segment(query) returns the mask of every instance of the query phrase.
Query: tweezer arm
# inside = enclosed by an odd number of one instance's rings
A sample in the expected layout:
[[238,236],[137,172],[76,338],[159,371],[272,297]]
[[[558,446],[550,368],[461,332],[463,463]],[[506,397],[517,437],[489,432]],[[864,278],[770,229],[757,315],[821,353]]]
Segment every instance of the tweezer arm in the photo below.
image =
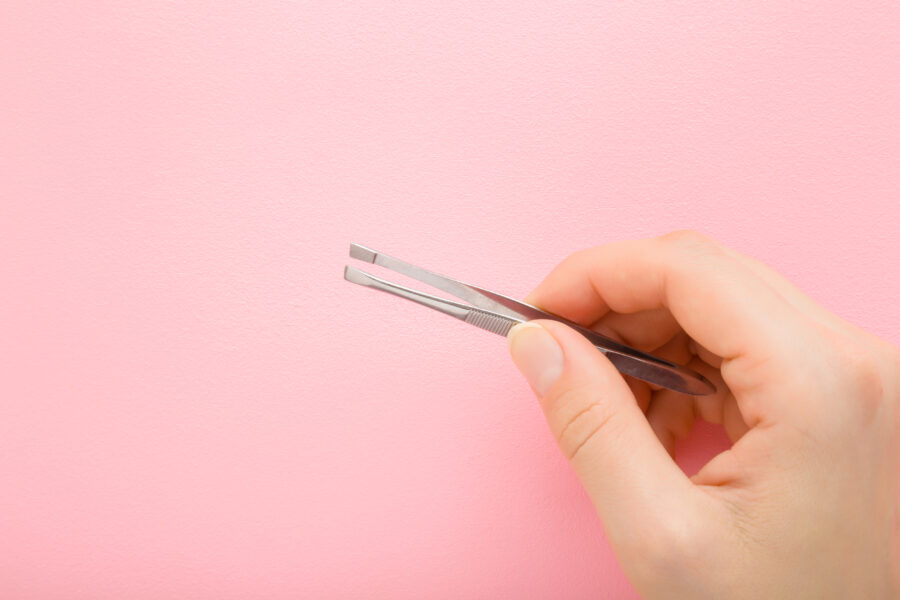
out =
[[386,281],[348,265],[344,271],[344,277],[347,281],[389,293],[410,300],[471,324],[482,329],[501,335],[506,336],[512,326],[521,321],[510,318],[456,302],[438,297]]
[[[558,316],[547,313],[525,303],[496,293],[422,268],[355,243],[350,244],[350,256],[359,260],[384,267],[422,282],[467,301],[479,308],[494,313],[498,313],[519,322],[535,319],[550,319],[562,322],[586,336],[604,354],[615,353],[672,367],[677,365],[615,341]],[[443,302],[443,300],[376,278],[372,278],[379,282],[383,291],[401,289],[402,293],[391,292],[404,298],[413,299],[412,294]],[[355,277],[360,278],[369,275],[357,270]],[[425,305],[441,310],[432,304]],[[420,300],[414,300],[422,304],[426,303]],[[365,285],[374,286],[370,283]]]
[[583,334],[599,351],[603,352],[620,372],[680,392],[699,395],[713,393],[716,389],[706,378],[690,369],[617,342],[562,318],[542,311],[523,302],[437,274],[356,244],[351,244],[350,257],[393,270],[475,304],[475,307],[441,298],[386,281],[349,266],[345,267],[344,276],[346,280],[407,299],[494,333],[506,336],[514,324],[538,318],[552,319],[566,324]]
[[382,254],[359,244],[351,243],[350,248],[350,257],[369,263],[378,265],[412,278],[464,300],[480,308],[496,313],[512,316],[509,308],[484,294],[479,289],[452,278],[444,276],[393,257]]
[[393,294],[433,309],[458,319],[464,320],[469,308],[462,304],[413,290],[384,280],[350,266],[345,266],[344,277],[347,281]]
[[[492,314],[499,314],[519,322],[535,319],[549,319],[562,322],[582,333],[603,353],[616,353],[644,360],[662,363],[669,367],[677,366],[668,362],[615,341],[556,315],[549,314],[523,302],[502,295],[428,270],[376,251],[362,245],[350,243],[350,257],[369,263],[378,265],[420,281],[469,302],[476,307]],[[420,294],[416,291],[375,278],[379,282],[382,288],[387,285],[389,291],[399,288],[405,291],[397,295],[411,299],[410,294]],[[360,278],[367,274],[358,271],[355,277]],[[426,294],[425,297],[435,300],[441,300]]]

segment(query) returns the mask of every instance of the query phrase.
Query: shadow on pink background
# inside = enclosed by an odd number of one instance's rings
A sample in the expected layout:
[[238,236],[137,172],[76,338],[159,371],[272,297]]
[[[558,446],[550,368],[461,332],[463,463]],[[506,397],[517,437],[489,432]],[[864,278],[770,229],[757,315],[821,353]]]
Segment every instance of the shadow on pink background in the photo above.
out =
[[[504,340],[413,305],[345,283],[341,274],[351,240],[511,295],[524,296],[564,255],[584,247],[686,227],[699,229],[774,266],[829,309],[898,344],[900,229],[900,25],[897,3],[790,2],[725,6],[709,2],[567,3],[565,7],[526,3],[241,3],[5,2],[0,9],[0,526],[0,598],[633,598],[585,495],[554,445],[535,401],[508,359]],[[725,444],[721,432],[700,425],[682,452],[684,468],[693,470]]]

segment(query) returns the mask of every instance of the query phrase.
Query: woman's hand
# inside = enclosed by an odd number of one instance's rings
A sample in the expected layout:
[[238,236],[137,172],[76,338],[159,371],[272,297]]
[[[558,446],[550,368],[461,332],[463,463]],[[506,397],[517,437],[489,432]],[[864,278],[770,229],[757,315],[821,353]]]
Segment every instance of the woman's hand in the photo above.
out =
[[[509,334],[510,354],[539,397],[550,428],[589,493],[616,554],[635,587],[648,598],[887,598],[897,594],[900,577],[900,351],[829,313],[768,267],[694,232],[677,232],[660,238],[611,244],[573,254],[552,271],[526,301],[618,340],[699,371],[718,387],[714,396],[691,397],[623,377],[583,336],[556,321],[536,321],[516,326]],[[734,443],[689,479],[672,460],[675,439],[686,436],[696,416],[722,425]]]

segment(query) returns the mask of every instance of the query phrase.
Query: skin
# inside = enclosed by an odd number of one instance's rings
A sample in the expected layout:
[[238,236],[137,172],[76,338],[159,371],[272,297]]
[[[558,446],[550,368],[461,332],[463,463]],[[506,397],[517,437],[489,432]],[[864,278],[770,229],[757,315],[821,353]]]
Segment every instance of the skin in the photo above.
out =
[[[575,253],[558,265],[525,301],[631,345],[698,370],[719,388],[715,396],[694,397],[658,388],[622,375],[582,336],[560,322],[540,320],[517,326],[509,334],[511,356],[538,396],[552,433],[591,497],[615,553],[634,587],[647,598],[900,598],[900,350],[829,313],[768,267],[695,232],[682,231],[651,239],[615,243]],[[674,442],[687,435],[697,417],[723,426],[733,444],[689,479],[674,462]]]

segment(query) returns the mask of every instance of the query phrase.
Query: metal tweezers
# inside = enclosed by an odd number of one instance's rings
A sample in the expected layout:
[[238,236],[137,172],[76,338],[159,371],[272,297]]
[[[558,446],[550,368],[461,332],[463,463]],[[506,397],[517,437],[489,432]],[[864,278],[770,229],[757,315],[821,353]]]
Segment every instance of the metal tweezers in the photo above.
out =
[[506,336],[513,325],[535,319],[548,319],[564,323],[586,337],[622,373],[662,387],[692,395],[704,395],[716,392],[716,387],[700,374],[687,368],[612,340],[570,321],[509,297],[432,272],[357,244],[350,244],[350,257],[381,266],[422,282],[469,302],[472,306],[445,299],[389,282],[350,266],[345,266],[344,277],[347,281],[393,294],[436,310],[498,335]]

